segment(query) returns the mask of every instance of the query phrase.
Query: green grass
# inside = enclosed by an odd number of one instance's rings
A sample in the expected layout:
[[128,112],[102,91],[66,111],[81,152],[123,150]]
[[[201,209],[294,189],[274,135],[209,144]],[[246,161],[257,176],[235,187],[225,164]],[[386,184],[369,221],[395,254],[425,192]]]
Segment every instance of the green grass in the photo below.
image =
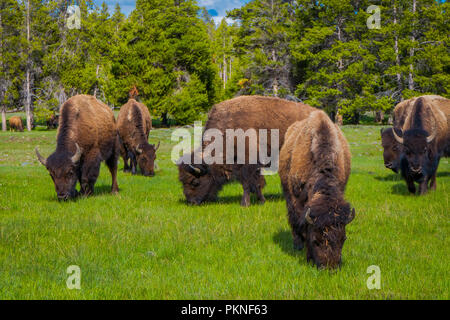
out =
[[[148,178],[119,173],[120,195],[109,195],[111,180],[107,169],[103,164],[94,197],[63,203],[57,201],[53,184],[46,170],[35,159],[33,149],[37,145],[46,157],[55,147],[55,131],[41,131],[29,133],[0,133],[0,298],[5,299],[316,299],[449,299],[449,213],[450,165],[446,158],[440,163],[437,191],[422,197],[408,195],[405,182],[383,167],[378,127],[343,127],[353,152],[353,170],[347,189],[346,197],[356,209],[356,218],[347,228],[347,239],[343,252],[343,267],[338,271],[320,271],[306,262],[305,252],[294,252],[278,175],[268,177],[265,192],[268,202],[243,209],[239,204],[242,191],[239,184],[228,184],[221,193],[219,202],[200,206],[189,206],[185,204],[175,165],[170,162],[171,130],[161,129],[151,131],[151,142],[162,141],[157,160],[161,169],[154,178]],[[66,286],[66,268],[71,265],[79,265],[82,273],[81,290],[69,290]],[[366,283],[369,276],[366,271],[371,264],[381,267],[381,290],[368,290]]]

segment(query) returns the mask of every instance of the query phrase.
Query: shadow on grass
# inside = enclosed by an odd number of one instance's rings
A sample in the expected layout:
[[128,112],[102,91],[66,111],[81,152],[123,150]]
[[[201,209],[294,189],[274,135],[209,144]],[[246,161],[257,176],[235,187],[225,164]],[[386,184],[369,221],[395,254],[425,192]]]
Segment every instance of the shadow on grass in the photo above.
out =
[[295,257],[304,258],[305,264],[306,262],[306,249],[304,249],[300,251],[294,249],[293,244],[292,233],[289,231],[279,230],[273,237],[273,241],[281,248],[283,252],[291,256]]
[[[216,204],[233,204],[240,203],[242,199],[242,195],[233,195],[231,196],[220,196],[214,201],[206,201],[199,205]],[[284,200],[284,198],[283,194],[279,193],[275,194],[265,194],[266,202],[278,202]],[[251,200],[251,206],[256,205],[262,205],[257,198],[256,195],[252,194],[251,197],[250,202]],[[186,199],[183,197],[184,198],[179,198],[178,203],[188,205],[193,205],[189,203],[188,203]]]
[[400,174],[390,174],[386,176],[378,176],[374,177],[376,180],[381,181],[400,181],[402,179]]
[[[401,175],[402,174],[390,174],[386,176],[378,176],[374,177],[376,180],[381,181],[402,181],[403,179]],[[437,175],[438,179],[440,177],[448,177],[450,176],[450,172],[438,172]]]

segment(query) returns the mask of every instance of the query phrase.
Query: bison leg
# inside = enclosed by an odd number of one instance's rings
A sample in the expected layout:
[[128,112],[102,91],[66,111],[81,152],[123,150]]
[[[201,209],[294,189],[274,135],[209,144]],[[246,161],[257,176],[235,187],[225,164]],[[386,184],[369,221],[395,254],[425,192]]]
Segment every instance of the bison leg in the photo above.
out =
[[117,169],[118,156],[117,154],[113,154],[106,162],[106,164],[108,167],[112,177],[112,193],[114,194],[118,193],[119,190],[117,182]]
[[436,190],[436,173],[434,173],[430,180],[430,189],[432,190]]
[[408,189],[409,192],[413,194],[417,193],[416,192],[416,188],[414,182],[414,181],[410,175],[408,174],[404,175]]
[[126,172],[131,172],[131,167],[129,165],[129,157],[127,152],[126,152],[122,155],[124,163],[124,167],[123,171]]
[[428,178],[430,177],[425,177],[423,183],[422,181],[419,185],[419,194],[422,195],[426,194],[428,191],[428,183],[430,179]]
[[99,157],[96,156],[92,157],[88,157],[83,164],[81,182],[81,194],[88,196],[94,194],[94,186],[99,175],[100,169],[100,165],[101,161],[100,161]]
[[248,185],[244,184],[243,187],[243,196],[241,202],[241,206],[246,207],[250,206],[251,202],[250,201],[250,187]]
[[129,152],[128,154],[130,158],[131,166],[131,171],[133,175],[136,175],[137,173],[137,160],[135,154],[133,152]]

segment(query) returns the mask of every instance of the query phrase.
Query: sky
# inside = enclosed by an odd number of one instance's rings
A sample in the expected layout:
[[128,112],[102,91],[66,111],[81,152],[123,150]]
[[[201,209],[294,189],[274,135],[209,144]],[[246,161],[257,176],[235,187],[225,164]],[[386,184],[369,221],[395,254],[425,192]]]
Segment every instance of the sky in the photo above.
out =
[[[226,16],[226,11],[241,7],[244,4],[251,0],[197,0],[198,4],[202,7],[206,7],[212,17],[217,24]],[[122,12],[127,15],[132,11],[135,7],[136,0],[94,0],[95,4],[101,5],[102,2],[106,2],[111,12],[113,11],[116,3],[119,3]]]

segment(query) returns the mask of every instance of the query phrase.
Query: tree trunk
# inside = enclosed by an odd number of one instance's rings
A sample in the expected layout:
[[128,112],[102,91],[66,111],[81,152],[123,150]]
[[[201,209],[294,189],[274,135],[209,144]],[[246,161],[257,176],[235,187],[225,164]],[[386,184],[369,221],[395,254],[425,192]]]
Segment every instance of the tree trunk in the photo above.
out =
[[32,130],[33,120],[31,101],[30,74],[31,73],[30,68],[30,64],[31,64],[29,55],[30,39],[30,0],[28,0],[27,3],[27,22],[26,20],[27,28],[27,55],[26,78],[26,103],[25,108],[26,114],[27,130],[30,131]]
[[[278,93],[279,87],[277,75],[275,75],[275,78],[273,82],[273,92],[275,97],[278,97]],[[272,61],[277,62],[277,59],[275,49],[272,49]],[[273,3],[272,4],[273,6]]]
[[[100,65],[97,65],[96,72],[96,80],[98,80],[99,70]],[[94,90],[94,92],[93,96],[96,97],[97,95],[98,88],[97,83]]]
[[167,113],[163,113],[162,116],[162,125],[166,127],[170,126],[169,125],[168,119],[168,115]]
[[[413,74],[414,68],[412,60],[414,56],[414,47],[413,47],[415,39],[414,23],[415,17],[413,17],[413,29],[411,38],[412,46],[410,49],[410,54],[409,52],[410,58],[409,74],[408,83],[408,87],[410,90],[414,90],[415,84],[414,86],[414,81]],[[415,14],[416,12],[416,0],[413,0],[413,2],[412,13]]]
[[[398,36],[397,31],[395,31],[394,42],[394,48],[396,59],[396,65],[399,69],[400,67],[400,61],[398,43]],[[396,74],[398,90],[402,91],[402,86],[401,73],[398,71]],[[395,5],[394,6],[394,25],[397,25],[397,9]]]
[[6,108],[3,104],[1,113],[2,119],[2,131],[7,131],[6,116]]

